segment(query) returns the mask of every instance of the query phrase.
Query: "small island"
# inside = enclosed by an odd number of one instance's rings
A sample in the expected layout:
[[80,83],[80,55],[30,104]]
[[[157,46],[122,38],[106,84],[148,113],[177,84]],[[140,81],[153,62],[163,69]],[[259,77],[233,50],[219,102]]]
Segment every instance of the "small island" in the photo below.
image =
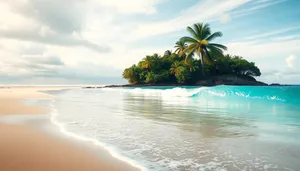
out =
[[268,85],[253,78],[261,75],[260,69],[256,66],[254,62],[250,62],[240,56],[225,54],[223,53],[228,49],[224,45],[212,42],[217,38],[222,37],[222,32],[211,32],[211,28],[208,24],[198,23],[186,28],[190,35],[190,37],[181,37],[177,43],[176,41],[174,53],[170,50],[166,50],[163,55],[155,54],[144,57],[137,65],[135,64],[130,67],[125,69],[122,77],[128,80],[129,84],[124,86],[168,86],[195,85],[203,86],[226,85]]

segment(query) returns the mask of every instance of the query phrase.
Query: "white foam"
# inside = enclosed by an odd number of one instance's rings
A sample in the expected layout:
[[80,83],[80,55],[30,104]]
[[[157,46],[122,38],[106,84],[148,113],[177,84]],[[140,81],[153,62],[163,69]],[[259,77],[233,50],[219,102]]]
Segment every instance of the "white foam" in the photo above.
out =
[[59,128],[60,132],[68,136],[75,138],[79,140],[93,143],[95,145],[100,146],[105,149],[115,158],[121,161],[123,161],[134,167],[142,170],[143,171],[147,171],[147,168],[144,167],[137,164],[133,161],[132,160],[120,155],[111,147],[110,147],[103,143],[95,139],[79,135],[69,131],[65,129],[64,125],[56,120],[56,118],[58,114],[54,106],[55,100],[53,100],[50,106],[51,106],[51,119],[50,117],[51,123],[52,123]]
[[181,88],[177,87],[178,88],[166,89],[145,89],[139,88],[129,89],[111,88],[104,88],[101,90],[108,91],[119,91],[123,93],[130,93],[143,95],[150,96],[161,96],[165,98],[170,97],[191,97],[198,94],[203,90],[207,89],[207,87],[203,87],[192,89],[191,91],[187,91],[189,90],[185,88]]

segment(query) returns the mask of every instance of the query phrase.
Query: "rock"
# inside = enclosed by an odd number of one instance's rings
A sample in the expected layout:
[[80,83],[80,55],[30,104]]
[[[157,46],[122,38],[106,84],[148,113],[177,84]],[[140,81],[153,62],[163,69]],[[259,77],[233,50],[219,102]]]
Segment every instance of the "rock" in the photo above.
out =
[[268,86],[281,86],[281,84],[277,83],[273,83]]
[[253,77],[241,76],[224,75],[222,76],[218,76],[212,77],[206,80],[202,80],[197,82],[196,85],[203,86],[207,86],[224,85],[240,85],[259,86],[263,86],[268,85],[262,82],[256,81]]

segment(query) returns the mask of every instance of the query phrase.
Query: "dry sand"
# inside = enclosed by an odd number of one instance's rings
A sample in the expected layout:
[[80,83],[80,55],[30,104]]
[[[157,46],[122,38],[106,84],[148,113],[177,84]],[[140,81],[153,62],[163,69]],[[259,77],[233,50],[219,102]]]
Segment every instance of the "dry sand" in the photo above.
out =
[[[42,131],[28,125],[13,125],[0,123],[0,170],[3,171],[110,171],[139,170],[124,162],[116,160],[111,161],[105,158],[100,157],[99,155],[67,141],[62,140],[46,134]],[[37,91],[61,89],[57,87],[53,88],[36,88],[27,88],[15,87],[13,88],[0,88],[0,117],[4,117],[4,115],[25,114],[41,114],[46,113],[46,110],[38,107],[24,105],[22,102],[23,99],[34,98],[51,98],[51,96]]]

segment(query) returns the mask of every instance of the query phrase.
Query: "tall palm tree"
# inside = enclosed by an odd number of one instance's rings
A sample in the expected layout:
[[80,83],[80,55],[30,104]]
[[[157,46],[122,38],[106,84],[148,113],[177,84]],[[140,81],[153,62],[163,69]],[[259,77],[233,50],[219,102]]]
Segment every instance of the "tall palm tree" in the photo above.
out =
[[193,29],[192,27],[187,27],[187,31],[191,34],[191,37],[185,37],[181,38],[181,41],[188,44],[188,47],[184,49],[183,53],[187,53],[187,57],[188,55],[196,53],[199,57],[201,61],[202,69],[202,74],[205,75],[204,70],[204,62],[210,62],[217,58],[219,56],[223,56],[223,50],[227,50],[227,47],[223,45],[214,43],[211,43],[211,41],[218,37],[221,37],[223,33],[219,32],[211,33],[211,32],[210,28],[208,24],[199,23],[193,25]]
[[188,48],[187,47],[187,44],[181,40],[177,41],[175,46],[173,46],[177,49],[175,49],[175,53],[177,53],[179,57],[182,57],[184,54],[184,49]]

